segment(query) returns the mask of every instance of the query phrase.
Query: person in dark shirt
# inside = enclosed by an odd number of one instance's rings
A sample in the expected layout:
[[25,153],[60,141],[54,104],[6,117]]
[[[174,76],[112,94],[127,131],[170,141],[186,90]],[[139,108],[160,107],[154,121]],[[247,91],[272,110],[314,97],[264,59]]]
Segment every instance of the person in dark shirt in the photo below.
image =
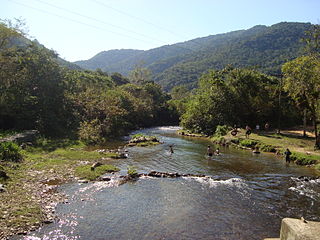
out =
[[284,151],[285,159],[286,163],[290,163],[291,159],[290,158],[291,153],[292,154],[288,148],[287,148],[285,152]]

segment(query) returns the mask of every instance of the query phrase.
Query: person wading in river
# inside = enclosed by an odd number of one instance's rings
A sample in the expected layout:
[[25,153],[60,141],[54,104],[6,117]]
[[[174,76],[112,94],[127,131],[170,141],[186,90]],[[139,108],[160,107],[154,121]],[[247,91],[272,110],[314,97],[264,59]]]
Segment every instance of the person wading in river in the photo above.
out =
[[292,154],[288,148],[287,148],[285,152],[284,151],[285,159],[286,163],[290,163],[291,159],[290,158],[291,153]]
[[170,144],[169,149],[170,153],[173,154],[174,152],[172,144],[171,146]]
[[212,155],[213,157],[213,151],[210,145],[208,145],[207,151],[207,155],[211,157]]

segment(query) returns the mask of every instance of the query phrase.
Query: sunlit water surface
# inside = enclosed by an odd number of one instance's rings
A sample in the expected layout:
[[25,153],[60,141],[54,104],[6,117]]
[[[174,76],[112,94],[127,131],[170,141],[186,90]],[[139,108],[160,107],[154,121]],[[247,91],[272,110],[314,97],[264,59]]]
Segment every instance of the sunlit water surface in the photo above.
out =
[[[287,166],[283,160],[270,154],[263,154],[255,155],[248,151],[220,147],[222,154],[209,159],[205,156],[206,146],[210,143],[206,140],[182,137],[175,134],[176,127],[160,127],[138,131],[145,134],[158,136],[163,144],[152,147],[142,148],[136,147],[128,148],[129,159],[121,160],[115,160],[111,163],[121,168],[121,174],[125,174],[128,166],[134,166],[140,173],[155,171],[201,174],[207,175],[207,178],[189,177],[172,179],[156,178],[145,178],[119,186],[116,176],[111,182],[100,182],[85,184],[70,184],[62,186],[60,190],[70,196],[69,203],[58,205],[57,210],[58,219],[55,223],[47,225],[35,232],[20,238],[26,240],[37,240],[41,239],[52,240],[83,239],[87,240],[118,239],[244,239],[262,239],[268,237],[278,237],[281,219],[285,217],[304,218],[310,220],[320,221],[320,180],[304,181],[298,179],[299,176],[316,176],[314,170],[293,165]],[[169,145],[174,145],[174,154],[169,153]]]

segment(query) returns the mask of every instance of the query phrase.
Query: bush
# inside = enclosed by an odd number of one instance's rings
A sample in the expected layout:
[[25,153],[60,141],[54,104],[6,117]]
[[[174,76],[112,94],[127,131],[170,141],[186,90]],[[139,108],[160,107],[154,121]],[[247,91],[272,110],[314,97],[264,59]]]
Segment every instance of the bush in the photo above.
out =
[[143,137],[148,137],[146,136],[141,133],[136,133],[138,134],[133,134],[135,135],[131,136],[131,140],[132,139]]
[[291,156],[291,160],[296,161],[294,162],[298,165],[311,165],[317,163],[316,157],[314,156],[304,155],[306,154],[294,152]]
[[138,173],[136,169],[134,168],[136,167],[130,166],[129,165],[127,173],[129,177],[134,178],[138,176]]
[[218,137],[227,135],[228,131],[229,131],[229,127],[226,125],[218,125],[216,128],[215,133],[214,135]]
[[80,123],[79,134],[79,138],[85,143],[89,145],[92,145],[100,143],[102,141],[101,126],[100,127],[99,122],[96,118],[95,120],[87,122],[87,121]]
[[262,144],[258,144],[259,149],[264,152],[276,152],[276,148],[274,146],[270,145]]
[[253,140],[249,139],[240,139],[240,144],[241,146],[253,148],[254,147],[258,144],[258,141]]
[[4,161],[8,161],[17,162],[23,159],[22,158],[21,150],[18,145],[12,142],[3,142],[1,143],[0,144],[0,160]]

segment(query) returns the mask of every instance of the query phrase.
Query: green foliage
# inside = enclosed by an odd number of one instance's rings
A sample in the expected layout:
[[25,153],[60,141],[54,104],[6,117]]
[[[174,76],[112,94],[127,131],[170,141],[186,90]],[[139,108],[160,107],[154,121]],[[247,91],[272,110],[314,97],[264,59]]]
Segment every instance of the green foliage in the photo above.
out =
[[93,170],[91,170],[91,166],[89,165],[85,165],[83,166],[79,166],[75,169],[75,173],[79,178],[86,179],[91,181],[95,180],[102,175],[109,172],[116,172],[120,169],[112,165],[102,165],[97,167]]
[[[181,125],[185,128],[197,133],[204,133],[210,135],[214,133],[218,125],[227,125],[232,126],[237,123],[247,124],[253,126],[258,122],[265,122],[266,118],[271,124],[277,121],[278,114],[274,113],[277,109],[278,104],[274,94],[278,85],[276,79],[256,71],[245,69],[237,69],[230,66],[220,71],[210,71],[202,76],[199,80],[199,87],[193,96],[189,100],[186,105],[186,111],[181,117]],[[293,110],[286,115],[293,120],[297,110]]]
[[317,163],[317,161],[319,157],[317,156],[315,156],[307,155],[303,153],[293,152],[291,156],[289,157],[293,160],[294,160],[297,165],[311,165]]
[[139,133],[132,135],[131,138],[132,139],[143,137],[147,137],[147,136],[141,133]]
[[226,125],[218,125],[216,128],[215,133],[214,135],[218,137],[225,136],[228,132],[230,129],[231,128]]
[[132,178],[134,178],[138,176],[138,173],[135,167],[133,166],[129,166],[127,172],[128,176]]
[[5,161],[17,162],[23,159],[22,158],[21,150],[18,145],[12,142],[1,142],[0,145],[0,160]]
[[270,145],[266,144],[259,143],[258,145],[257,143],[257,145],[262,152],[276,152],[276,150],[275,146]]
[[259,142],[254,140],[248,139],[240,139],[239,144],[240,142],[240,145],[245,147],[254,148],[258,143]]
[[[141,75],[135,75],[137,85],[129,84],[127,78],[118,73],[114,73],[110,76],[99,68],[95,71],[72,70],[61,67],[56,54],[37,43],[24,38],[22,34],[8,25],[1,23],[0,41],[0,125],[5,129],[36,129],[46,136],[73,136],[78,135],[87,144],[95,144],[103,142],[107,139],[120,136],[135,128],[170,123],[178,118],[176,113],[172,106],[167,104],[169,96],[163,92],[160,86],[152,82],[150,72],[143,69],[136,69]],[[19,45],[13,45],[17,41]]]
[[81,123],[80,122],[79,134],[79,138],[88,145],[94,145],[99,143],[102,141],[101,136],[102,133],[101,126],[98,121],[99,120],[95,119],[89,122],[85,121]]
[[282,71],[283,71],[285,77],[284,80],[284,88],[288,93],[289,95],[301,109],[307,109],[310,113],[312,119],[314,123],[314,129],[316,137],[315,146],[320,149],[320,138],[317,131],[317,126],[319,117],[320,107],[319,101],[320,97],[320,57],[314,56],[304,56],[298,58],[283,65]]
[[320,170],[320,163],[319,163],[315,166],[315,170],[316,168],[319,172]]

